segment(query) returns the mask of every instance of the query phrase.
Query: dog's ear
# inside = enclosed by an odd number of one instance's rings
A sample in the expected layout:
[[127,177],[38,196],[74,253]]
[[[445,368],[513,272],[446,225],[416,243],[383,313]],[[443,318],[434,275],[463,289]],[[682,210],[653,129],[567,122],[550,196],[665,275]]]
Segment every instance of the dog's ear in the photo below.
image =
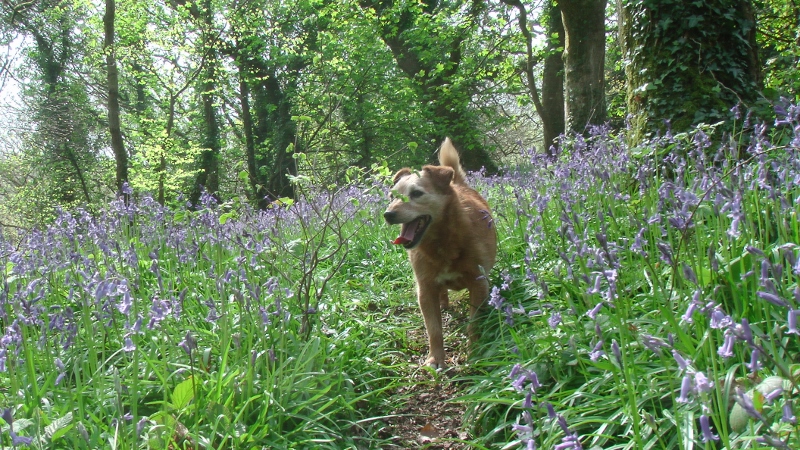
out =
[[440,191],[444,192],[450,189],[450,184],[454,175],[454,171],[452,168],[445,166],[437,166],[427,165],[423,167],[423,175],[432,181],[433,185]]
[[393,184],[397,184],[398,181],[405,176],[409,175],[413,172],[408,168],[403,168],[396,172],[393,178]]

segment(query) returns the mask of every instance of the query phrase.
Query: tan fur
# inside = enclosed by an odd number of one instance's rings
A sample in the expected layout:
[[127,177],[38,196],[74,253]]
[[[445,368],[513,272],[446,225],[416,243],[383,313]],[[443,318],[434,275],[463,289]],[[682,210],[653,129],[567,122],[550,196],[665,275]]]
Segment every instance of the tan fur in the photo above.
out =
[[[430,353],[426,363],[436,368],[444,367],[445,357],[443,342],[441,309],[448,306],[448,290],[469,289],[470,315],[472,319],[489,295],[488,275],[495,262],[496,254],[496,233],[488,204],[478,193],[467,185],[458,154],[450,140],[446,138],[439,151],[439,166],[425,165],[418,175],[405,167],[395,174],[393,192],[397,194],[383,215],[389,224],[408,224],[420,217],[430,216],[430,222],[416,245],[407,250],[416,280],[418,301],[424,319],[429,341]],[[480,335],[471,319],[468,329],[470,341],[474,342]]]

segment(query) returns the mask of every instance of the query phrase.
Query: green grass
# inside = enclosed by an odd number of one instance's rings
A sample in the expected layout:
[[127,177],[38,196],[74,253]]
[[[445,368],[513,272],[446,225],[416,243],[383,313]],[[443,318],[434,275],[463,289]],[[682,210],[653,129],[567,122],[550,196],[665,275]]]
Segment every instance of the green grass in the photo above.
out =
[[[0,250],[0,326],[0,404],[13,427],[3,420],[0,446],[25,445],[35,448],[359,448],[382,448],[394,443],[386,416],[409,398],[400,395],[426,350],[410,340],[408,329],[420,330],[411,272],[403,251],[389,244],[396,231],[382,222],[387,174],[385,168],[358,182],[325,190],[298,178],[304,197],[259,213],[237,204],[207,205],[195,211],[163,208],[145,196],[128,205],[117,202],[96,218],[81,211],[63,213],[49,229],[32,233],[18,246],[5,242]],[[622,138],[603,134],[569,143],[556,161],[534,156],[530,163],[496,177],[472,177],[493,208],[501,246],[492,280],[505,304],[480,316],[483,335],[455,380],[432,374],[430,383],[458,383],[467,412],[468,447],[509,448],[534,444],[540,448],[669,449],[798,447],[800,434],[797,424],[785,419],[784,406],[797,404],[800,344],[787,319],[800,305],[800,230],[797,224],[800,162],[792,128],[777,127],[768,135],[705,138],[704,131],[661,139],[643,148],[627,149]],[[705,443],[701,418],[708,421],[715,440]],[[731,144],[746,147],[744,158],[730,157]],[[727,336],[733,346],[730,356],[719,355]]]

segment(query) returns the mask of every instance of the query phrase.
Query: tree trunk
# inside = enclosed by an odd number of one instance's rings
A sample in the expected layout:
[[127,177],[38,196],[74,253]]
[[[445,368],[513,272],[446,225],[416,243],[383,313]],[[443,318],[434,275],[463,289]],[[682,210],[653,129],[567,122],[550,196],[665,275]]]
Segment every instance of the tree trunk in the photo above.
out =
[[693,2],[668,2],[661,0],[619,0],[621,40],[624,58],[630,62],[626,67],[628,112],[631,119],[631,143],[636,144],[651,134],[664,131],[668,127],[678,132],[702,122],[713,123],[728,119],[730,108],[740,102],[747,105],[757,98],[759,74],[754,33],[755,24],[750,0]]
[[246,74],[244,71],[243,64],[239,61],[239,98],[242,111],[242,125],[245,138],[245,152],[248,171],[248,178],[250,185],[248,196],[251,202],[256,202],[260,208],[263,201],[264,193],[260,192],[259,185],[258,168],[256,163],[255,146],[253,131],[253,121],[249,102],[250,92]]
[[116,165],[116,185],[118,192],[122,192],[122,185],[128,181],[128,159],[121,132],[119,95],[118,72],[114,43],[115,35],[115,0],[106,0],[105,4],[106,10],[103,20],[104,24],[104,50],[106,54],[108,100],[107,98],[109,132]]
[[565,82],[566,92],[565,113],[566,127],[571,131],[584,134],[588,125],[595,125],[605,123],[606,115],[604,84],[605,48],[605,14],[606,0],[562,0],[560,5],[565,34]]
[[213,13],[210,0],[204,0],[202,10],[203,28],[201,42],[202,47],[201,51],[206,55],[204,59],[204,71],[200,85],[200,94],[203,111],[204,136],[203,141],[203,149],[200,156],[200,165],[193,192],[190,197],[191,204],[197,206],[201,195],[204,189],[209,194],[218,198],[219,182],[219,159],[221,147],[220,138],[220,133],[215,104],[217,85],[217,79],[216,68],[219,63],[215,46],[215,38],[213,34]]
[[564,66],[563,51],[565,39],[565,33],[559,4],[554,0],[549,0],[545,5],[545,14],[547,18],[547,53],[545,57],[542,79],[542,101],[543,113],[542,122],[548,124],[544,127],[544,151],[552,156],[556,138],[565,132]]

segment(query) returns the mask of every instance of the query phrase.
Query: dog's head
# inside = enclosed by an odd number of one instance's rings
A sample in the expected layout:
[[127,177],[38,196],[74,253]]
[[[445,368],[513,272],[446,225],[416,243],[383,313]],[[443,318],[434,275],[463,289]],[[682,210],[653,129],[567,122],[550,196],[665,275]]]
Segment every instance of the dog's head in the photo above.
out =
[[450,184],[454,175],[453,169],[449,167],[427,165],[418,174],[407,168],[403,168],[396,173],[393,180],[394,184],[391,193],[392,200],[384,214],[387,224],[401,224],[401,231],[400,236],[392,242],[403,245],[406,249],[411,249],[417,246],[422,240],[431,223],[440,220],[449,197],[454,194]]

